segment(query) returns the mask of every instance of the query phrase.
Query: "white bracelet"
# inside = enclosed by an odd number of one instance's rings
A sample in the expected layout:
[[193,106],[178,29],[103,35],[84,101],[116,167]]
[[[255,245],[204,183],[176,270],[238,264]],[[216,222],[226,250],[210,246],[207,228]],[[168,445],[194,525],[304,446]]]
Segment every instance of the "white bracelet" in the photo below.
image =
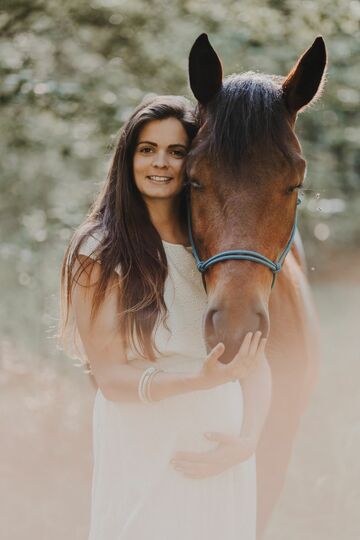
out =
[[145,403],[149,403],[153,401],[151,397],[150,388],[150,384],[152,379],[154,375],[163,370],[161,370],[152,366],[145,371],[139,383],[139,396],[141,400]]
[[145,391],[148,377],[154,371],[155,367],[152,366],[143,371],[143,372],[139,382],[138,389],[138,393],[139,397],[142,402],[146,403],[148,402]]
[[150,388],[150,384],[152,379],[156,373],[164,371],[160,369],[152,366],[144,370],[139,381],[138,387],[138,391],[139,399],[144,403],[149,403],[153,401],[151,397]]
[[152,399],[151,392],[151,384],[153,379],[156,374],[163,371],[163,370],[160,369],[158,368],[152,371],[147,379],[147,383],[145,391],[146,391],[146,396],[148,400],[148,402],[153,402],[154,400]]

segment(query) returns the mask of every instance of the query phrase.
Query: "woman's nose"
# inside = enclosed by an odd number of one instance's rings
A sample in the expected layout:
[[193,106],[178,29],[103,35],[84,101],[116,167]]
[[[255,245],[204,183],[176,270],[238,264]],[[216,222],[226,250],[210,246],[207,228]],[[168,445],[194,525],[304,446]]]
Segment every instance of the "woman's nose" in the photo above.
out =
[[153,161],[153,166],[161,168],[164,168],[168,166],[168,164],[167,157],[165,152],[157,152],[154,154]]

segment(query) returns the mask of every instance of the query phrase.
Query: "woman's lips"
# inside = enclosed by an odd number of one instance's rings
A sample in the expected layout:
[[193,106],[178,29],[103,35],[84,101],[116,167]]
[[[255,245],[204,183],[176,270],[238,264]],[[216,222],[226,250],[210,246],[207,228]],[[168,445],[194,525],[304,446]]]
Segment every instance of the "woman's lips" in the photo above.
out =
[[147,178],[154,182],[159,183],[167,183],[171,181],[173,177],[168,176],[164,176],[152,175],[145,178]]

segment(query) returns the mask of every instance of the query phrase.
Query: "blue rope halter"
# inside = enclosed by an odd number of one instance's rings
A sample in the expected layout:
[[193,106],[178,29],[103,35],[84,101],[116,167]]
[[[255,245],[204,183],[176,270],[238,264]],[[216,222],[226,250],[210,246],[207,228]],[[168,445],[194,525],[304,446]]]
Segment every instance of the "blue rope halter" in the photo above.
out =
[[[192,233],[191,213],[190,202],[190,197],[189,195],[188,204],[188,229],[189,237],[193,253],[198,270],[202,273],[205,273],[208,268],[218,262],[229,260],[246,260],[262,264],[269,268],[273,273],[273,279],[271,289],[274,286],[277,274],[281,271],[283,263],[294,241],[297,225],[297,209],[296,207],[295,220],[290,237],[285,247],[278,260],[274,262],[265,256],[255,251],[241,249],[224,251],[211,257],[204,261],[200,260],[194,241]],[[301,203],[300,197],[298,197],[297,206]]]

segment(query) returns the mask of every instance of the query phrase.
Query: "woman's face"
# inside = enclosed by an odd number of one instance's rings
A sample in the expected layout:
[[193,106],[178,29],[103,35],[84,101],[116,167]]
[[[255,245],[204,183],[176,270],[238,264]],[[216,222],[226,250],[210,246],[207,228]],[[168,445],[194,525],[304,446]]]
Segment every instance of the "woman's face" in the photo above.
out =
[[173,117],[165,119],[149,121],[140,131],[134,155],[133,170],[135,183],[145,201],[150,202],[155,199],[172,199],[178,196],[183,188],[183,178],[182,169],[188,146],[188,138],[185,130],[180,121]]

